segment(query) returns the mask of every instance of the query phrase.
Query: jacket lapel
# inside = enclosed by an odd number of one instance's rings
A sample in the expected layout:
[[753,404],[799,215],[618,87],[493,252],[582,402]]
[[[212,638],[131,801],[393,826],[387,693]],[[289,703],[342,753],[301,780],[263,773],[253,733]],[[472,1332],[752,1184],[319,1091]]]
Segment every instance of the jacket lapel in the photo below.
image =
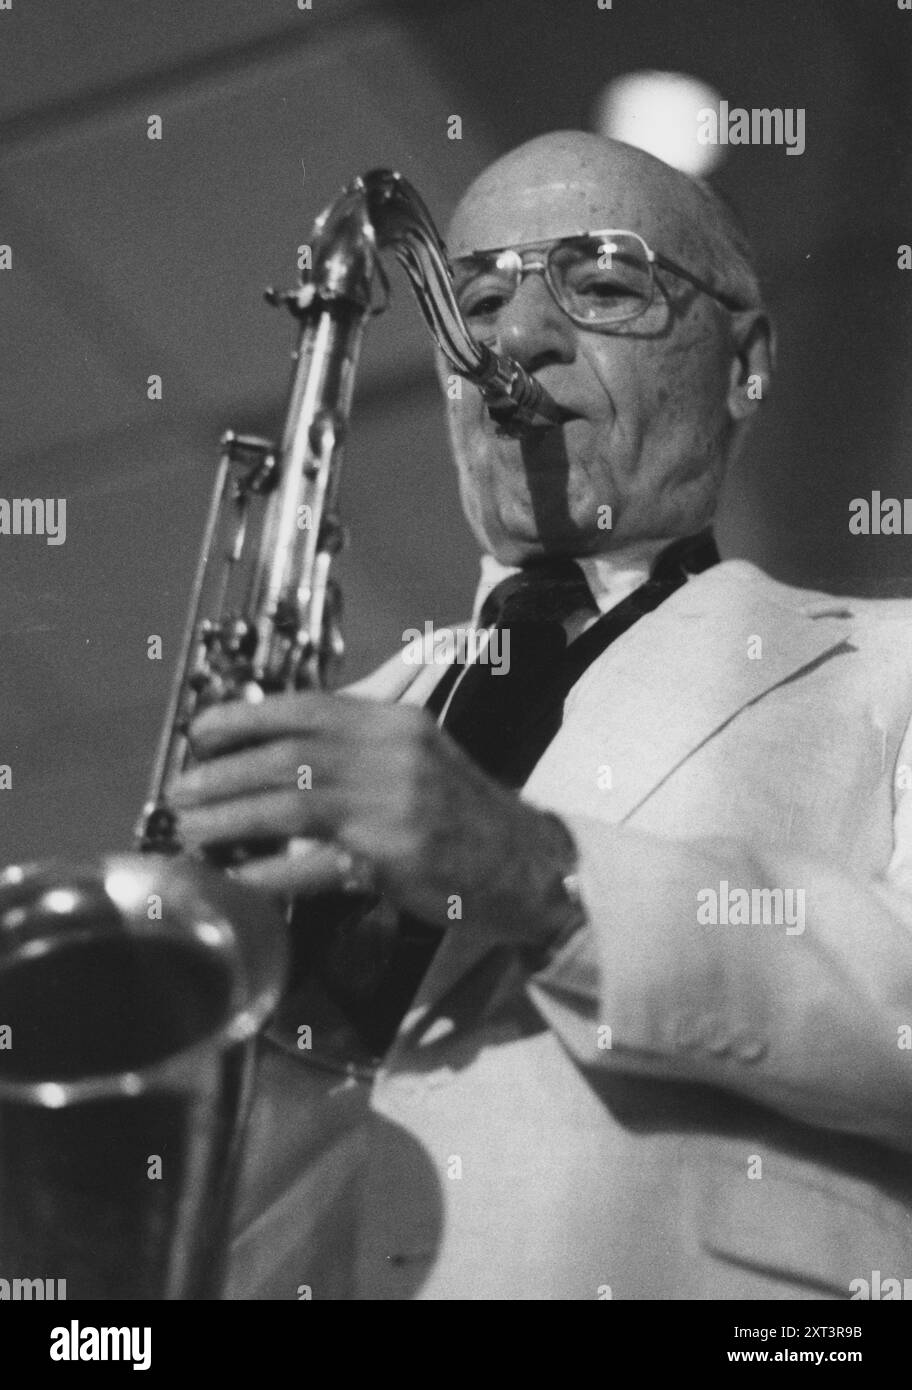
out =
[[[796,602],[801,592],[785,590],[744,562],[729,562],[696,576],[590,665],[566,700],[564,724],[527,782],[523,795],[557,809],[620,823],[630,817],[676,768],[744,708],[844,643],[851,627],[844,600]],[[610,788],[600,786],[596,774],[599,767],[610,768]],[[585,777],[568,777],[568,769],[586,769]]]
[[[522,789],[524,798],[558,812],[588,815],[617,824],[629,818],[686,759],[749,704],[845,643],[851,627],[848,601],[825,598],[783,588],[747,562],[732,560],[694,577],[593,661],[566,700],[564,724]],[[425,979],[399,1037],[420,1032],[441,1012],[446,996],[494,947],[481,936],[451,928]],[[598,772],[604,765],[611,769],[611,790],[599,786]]]

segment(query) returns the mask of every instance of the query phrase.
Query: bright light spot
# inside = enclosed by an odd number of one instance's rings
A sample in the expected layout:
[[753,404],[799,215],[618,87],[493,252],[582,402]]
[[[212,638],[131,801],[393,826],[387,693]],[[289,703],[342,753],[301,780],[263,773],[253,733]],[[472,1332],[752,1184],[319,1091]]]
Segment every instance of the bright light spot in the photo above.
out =
[[691,176],[704,177],[719,165],[726,152],[725,146],[698,143],[699,111],[708,107],[718,111],[721,98],[710,86],[690,76],[670,72],[645,71],[623,75],[607,84],[595,102],[594,125],[598,133],[637,146]]
[[104,890],[111,901],[126,914],[137,909],[140,905],[145,906],[148,886],[148,882],[131,870],[121,869],[112,869],[106,875],[104,881]]
[[219,926],[205,921],[195,924],[194,933],[197,939],[203,944],[218,947],[224,945],[225,933]]
[[56,1083],[47,1082],[38,1084],[36,1091],[39,1102],[47,1108],[56,1109],[61,1108],[66,1105],[67,1095],[64,1087]]
[[[33,960],[49,954],[53,948],[53,943],[45,939],[34,939],[23,944],[17,953],[20,960]],[[9,919],[14,915],[10,913],[3,919],[4,925],[20,925],[20,923],[12,923]],[[23,913],[23,920],[26,920],[27,914]]]
[[259,1022],[253,1010],[244,1010],[233,1018],[228,1033],[233,1042],[245,1040],[251,1036],[258,1030]]
[[57,889],[46,892],[40,900],[41,905],[49,912],[61,914],[65,914],[75,911],[80,901],[78,893],[67,889]]
[[9,885],[14,885],[22,883],[25,877],[25,870],[22,866],[14,865],[7,868],[0,876],[0,885],[4,886]]

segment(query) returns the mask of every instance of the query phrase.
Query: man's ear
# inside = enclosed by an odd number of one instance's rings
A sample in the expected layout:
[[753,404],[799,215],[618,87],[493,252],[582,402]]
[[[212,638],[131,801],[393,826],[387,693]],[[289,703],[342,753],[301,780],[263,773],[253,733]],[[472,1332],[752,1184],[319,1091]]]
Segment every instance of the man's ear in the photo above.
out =
[[731,324],[733,353],[727,402],[730,414],[734,422],[748,419],[766,398],[771,386],[775,360],[775,332],[767,315],[762,309],[740,311],[731,316]]

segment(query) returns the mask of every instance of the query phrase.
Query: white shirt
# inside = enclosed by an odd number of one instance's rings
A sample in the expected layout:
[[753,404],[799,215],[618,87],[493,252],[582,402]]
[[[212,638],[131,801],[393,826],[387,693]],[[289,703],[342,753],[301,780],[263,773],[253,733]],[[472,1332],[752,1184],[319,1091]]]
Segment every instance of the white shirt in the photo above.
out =
[[[617,605],[648,579],[657,555],[672,543],[671,537],[654,540],[636,541],[608,553],[577,559],[599,611],[598,615],[582,613],[564,623],[571,641],[595,622],[597,618]],[[520,566],[505,566],[489,554],[481,559],[481,572],[473,610],[473,623],[478,624],[483,604],[496,585],[510,576],[520,572]]]

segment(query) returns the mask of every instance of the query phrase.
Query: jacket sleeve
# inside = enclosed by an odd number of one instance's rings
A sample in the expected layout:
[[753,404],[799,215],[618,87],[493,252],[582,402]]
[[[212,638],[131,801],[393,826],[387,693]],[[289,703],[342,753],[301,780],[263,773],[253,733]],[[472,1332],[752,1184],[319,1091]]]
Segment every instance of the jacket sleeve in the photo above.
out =
[[[904,1150],[912,1150],[912,790],[912,733],[908,730],[897,762],[893,855],[882,876],[862,882],[840,865],[727,839],[676,841],[578,816],[564,816],[579,849],[580,889],[588,923],[528,983],[536,1007],[580,1065],[717,1086],[743,1095],[803,1123],[867,1137]],[[723,883],[739,889],[796,889],[791,924],[714,922],[710,889],[721,898]]]

